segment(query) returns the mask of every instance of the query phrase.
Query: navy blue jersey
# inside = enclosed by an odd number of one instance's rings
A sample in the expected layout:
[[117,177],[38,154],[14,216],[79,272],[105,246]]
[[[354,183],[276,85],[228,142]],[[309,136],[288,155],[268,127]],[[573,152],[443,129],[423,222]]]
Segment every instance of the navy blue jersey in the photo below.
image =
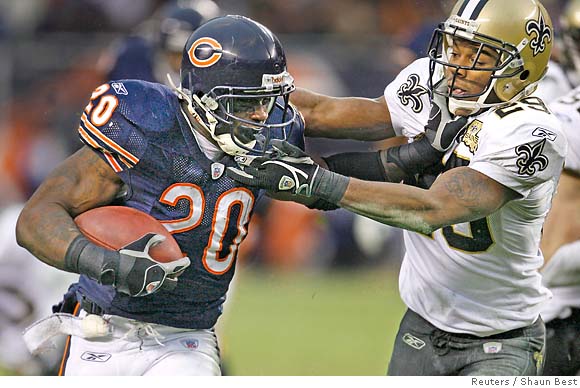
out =
[[[220,314],[225,295],[233,275],[238,248],[248,231],[248,224],[260,190],[243,187],[223,173],[226,166],[236,166],[232,156],[226,155],[217,162],[210,161],[200,149],[181,109],[178,98],[172,90],[164,85],[135,80],[123,80],[105,84],[96,89],[82,116],[79,131],[82,141],[97,152],[121,178],[128,188],[119,204],[135,208],[149,214],[164,224],[190,259],[192,263],[179,278],[177,288],[170,292],[164,291],[144,297],[135,298],[118,292],[110,286],[103,286],[83,275],[73,289],[99,305],[107,313],[143,321],[184,328],[212,328]],[[298,118],[292,129],[291,142],[303,148],[303,120]],[[282,128],[271,134],[275,138],[281,138]],[[273,112],[271,119],[281,119],[281,112]]]

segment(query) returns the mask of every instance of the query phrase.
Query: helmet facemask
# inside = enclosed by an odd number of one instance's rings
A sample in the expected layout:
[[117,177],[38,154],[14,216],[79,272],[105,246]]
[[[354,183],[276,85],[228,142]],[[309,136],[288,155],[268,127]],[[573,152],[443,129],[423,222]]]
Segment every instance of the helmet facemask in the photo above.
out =
[[[289,95],[295,88],[291,75],[286,72],[274,75],[264,74],[262,78],[262,87],[245,87],[217,86],[199,99],[205,111],[215,119],[216,124],[214,128],[210,128],[210,134],[217,141],[225,152],[235,155],[249,153],[263,154],[269,150],[269,143],[272,130],[283,129],[286,139],[291,129],[291,125],[296,118],[297,112],[289,103]],[[279,123],[267,123],[267,119],[276,106],[283,111],[283,116]],[[251,120],[250,115],[256,110],[263,110],[266,114],[266,119],[259,121]],[[226,148],[222,147],[222,143]]]
[[[473,114],[481,109],[506,104],[522,96],[517,93],[507,101],[497,92],[499,86],[506,89],[513,88],[511,84],[505,82],[524,72],[523,61],[519,54],[527,42],[522,42],[519,47],[492,37],[477,33],[470,23],[477,23],[473,21],[464,21],[456,17],[451,17],[448,21],[439,26],[434,32],[429,48],[430,68],[430,88],[432,92],[449,98],[449,106],[451,113],[455,113],[458,109],[464,109]],[[455,93],[459,71],[480,71],[489,73],[489,79],[480,91],[468,93]],[[474,57],[470,64],[466,65],[453,64],[449,57],[458,41],[473,47]],[[445,75],[450,76],[447,82],[447,88],[435,87]],[[483,57],[487,57],[485,66],[478,64]]]

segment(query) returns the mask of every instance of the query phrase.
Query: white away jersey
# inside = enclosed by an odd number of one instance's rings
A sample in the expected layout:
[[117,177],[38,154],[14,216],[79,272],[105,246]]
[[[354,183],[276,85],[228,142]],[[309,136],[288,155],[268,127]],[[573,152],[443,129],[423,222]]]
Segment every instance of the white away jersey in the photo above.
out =
[[[542,226],[558,182],[567,146],[558,121],[539,98],[531,97],[525,100],[500,109],[492,109],[472,117],[467,130],[456,147],[448,152],[445,158],[446,168],[469,166],[517,192],[521,197],[508,203],[491,215],[483,219],[442,228],[427,236],[405,230],[406,253],[401,269],[399,284],[401,296],[408,307],[442,330],[484,336],[530,325],[538,318],[541,304],[549,298],[549,292],[542,284],[538,270],[544,262],[539,247]],[[411,104],[405,104],[403,99],[392,96],[386,100],[394,123],[405,125],[415,124],[416,128],[399,128],[400,134],[421,132],[427,120],[429,105],[423,108],[419,119]],[[402,72],[409,74],[427,74],[429,61],[418,60]],[[420,77],[419,85],[427,88],[427,79]],[[396,90],[396,85],[390,84],[387,90]]]
[[[562,128],[568,140],[568,151],[565,162],[565,169],[580,175],[580,86],[564,96],[551,103],[550,108],[553,112],[560,120],[562,124]],[[550,278],[545,279],[544,283],[549,286],[553,294],[553,299],[546,305],[542,311],[542,317],[547,322],[557,317],[565,318],[570,312],[570,306],[580,308],[580,278],[576,285],[560,286],[556,287],[550,284]],[[554,269],[562,266],[562,260],[566,259],[559,254],[554,254],[545,270],[547,270],[549,265],[553,269],[549,272],[555,276],[559,273],[565,277],[567,268],[555,270]],[[557,252],[561,253],[560,249],[576,249],[567,255],[567,260],[580,260],[580,255],[578,243],[574,244],[572,243],[560,248]]]
[[580,86],[561,98],[551,103],[549,106],[553,113],[560,119],[564,133],[568,140],[568,153],[565,162],[565,168],[574,172],[580,175]]
[[535,96],[541,98],[544,102],[548,104],[556,100],[567,93],[572,89],[572,85],[565,71],[561,65],[551,60],[548,64],[548,69],[546,74],[539,83],[537,89],[533,94]]

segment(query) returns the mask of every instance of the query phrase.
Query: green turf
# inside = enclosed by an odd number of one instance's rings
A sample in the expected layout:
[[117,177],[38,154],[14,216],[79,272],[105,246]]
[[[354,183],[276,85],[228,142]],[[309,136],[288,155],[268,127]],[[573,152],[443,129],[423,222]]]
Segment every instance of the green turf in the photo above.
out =
[[247,269],[239,270],[234,292],[218,327],[227,374],[234,375],[322,375],[385,375],[397,327],[405,309],[398,295],[396,272],[377,268],[358,272],[353,270],[318,274],[261,272]]

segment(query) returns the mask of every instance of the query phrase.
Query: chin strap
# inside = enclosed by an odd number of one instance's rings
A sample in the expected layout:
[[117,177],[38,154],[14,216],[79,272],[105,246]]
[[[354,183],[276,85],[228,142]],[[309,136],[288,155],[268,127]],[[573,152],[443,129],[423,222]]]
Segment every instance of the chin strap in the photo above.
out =
[[[187,101],[187,109],[189,113],[196,121],[214,140],[222,151],[230,155],[246,155],[248,151],[236,145],[229,133],[216,135],[216,129],[219,121],[211,114],[211,110],[219,108],[217,102],[209,96],[205,96],[200,99],[197,95],[186,93],[181,87],[177,87],[168,73],[167,76],[169,84],[176,93],[179,99]],[[206,123],[194,107],[194,103],[202,109],[205,114]],[[191,130],[195,131],[187,114],[183,114],[189,125]],[[255,142],[248,144],[249,149],[254,147]]]

